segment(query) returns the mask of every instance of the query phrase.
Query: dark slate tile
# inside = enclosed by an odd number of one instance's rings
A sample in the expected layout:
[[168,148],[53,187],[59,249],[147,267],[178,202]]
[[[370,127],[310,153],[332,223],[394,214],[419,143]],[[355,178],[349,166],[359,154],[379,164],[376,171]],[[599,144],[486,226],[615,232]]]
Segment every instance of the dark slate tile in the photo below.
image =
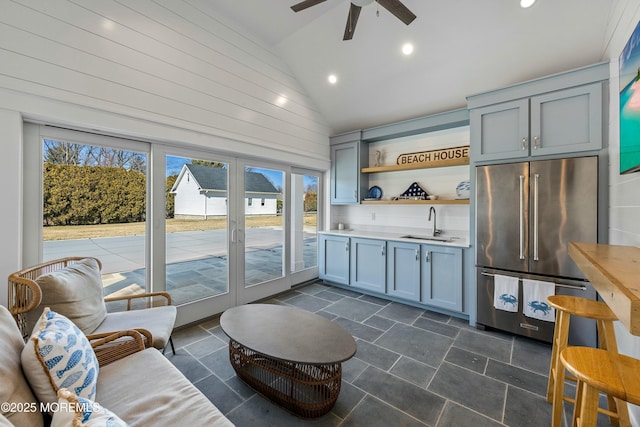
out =
[[184,347],[188,352],[196,358],[199,358],[206,355],[214,352],[222,348],[228,347],[228,344],[217,337],[212,335],[192,344],[190,344]]
[[174,330],[172,334],[172,339],[176,348],[177,349],[185,346],[207,337],[211,335],[211,333],[199,325],[191,326]]
[[323,291],[314,295],[314,296],[328,301],[335,302],[345,297],[341,295],[334,292],[328,291]]
[[227,385],[214,375],[211,375],[203,379],[194,383],[194,385],[220,410],[224,415],[228,413],[244,401],[230,389]]
[[419,317],[423,314],[425,310],[410,306],[394,302],[384,307],[377,315],[384,317],[400,322],[407,324],[411,324]]
[[241,379],[236,375],[225,381],[225,384],[238,395],[242,397],[242,398],[246,400],[253,396],[257,392],[253,388],[248,385]]
[[342,363],[342,377],[343,381],[352,382],[370,365],[368,363],[355,357],[353,357],[347,361]]
[[486,371],[486,376],[497,379],[512,385],[540,395],[541,396],[546,396],[547,384],[547,377],[524,369],[490,359]]
[[229,359],[229,352],[228,347],[224,347],[210,354],[204,356],[199,359],[200,363],[201,363],[213,372],[219,377],[224,380],[227,380],[235,375],[235,371],[232,366]]
[[317,282],[311,284],[300,287],[296,287],[295,290],[299,292],[311,295],[315,295],[317,294],[328,290],[331,289],[330,287]]
[[426,330],[453,338],[457,336],[460,330],[460,328],[440,322],[431,320],[422,316],[417,319],[413,324],[413,326]]
[[338,287],[329,286],[330,290],[341,295],[353,298],[358,298],[363,295],[361,293],[346,289]]
[[437,427],[498,427],[503,425],[495,421],[469,409],[456,404],[450,401],[447,401],[443,412],[437,425]]
[[370,342],[374,341],[382,335],[383,331],[370,327],[359,322],[355,322],[351,320],[339,317],[333,321],[338,324],[344,328],[352,335],[357,338]]
[[427,318],[432,320],[437,321],[444,323],[449,323],[451,320],[451,316],[436,312],[430,311],[431,310],[426,310],[422,315],[421,317]]
[[414,427],[425,427],[426,425],[391,406],[371,396],[367,395],[364,399],[344,421],[340,427],[389,427],[393,426]]
[[479,333],[463,329],[462,328],[455,341],[454,346],[492,358],[504,362],[509,362],[511,355],[512,341],[506,341],[502,339]]
[[312,312],[316,312],[325,308],[332,302],[309,295],[302,294],[297,296],[286,301],[287,304]]
[[357,351],[355,357],[365,362],[384,370],[389,370],[400,356],[399,354],[392,352],[374,344],[371,344],[365,341],[357,340]]
[[328,427],[337,426],[342,420],[332,413],[327,414],[322,417],[312,420],[305,420],[293,415],[281,407],[259,394],[258,393],[226,415],[229,420],[237,426],[267,426],[290,427],[298,427],[302,425],[310,425],[324,427]]
[[379,311],[381,307],[378,305],[366,302],[351,298],[344,298],[336,302],[325,308],[325,311],[338,315],[351,320],[361,322]]
[[203,327],[205,329],[210,330],[220,326],[220,316],[216,316],[216,317],[205,321],[199,324],[199,326]]
[[177,353],[176,355],[170,354],[172,355],[167,354],[167,358],[173,363],[176,368],[178,368],[189,381],[194,382],[202,379],[210,375],[211,373],[205,366],[192,356],[186,353]]
[[549,427],[551,420],[552,405],[549,404],[544,397],[537,395],[515,387],[509,386],[507,393],[507,399],[504,417],[504,423],[509,426],[528,427]]
[[209,328],[209,332],[228,345],[229,341],[229,338],[224,332],[220,326],[210,329]]
[[506,389],[505,384],[495,380],[478,374],[463,368],[444,362],[439,368],[429,386],[428,390],[450,399],[476,411],[486,415],[496,420],[501,421],[505,399]]
[[349,414],[364,397],[366,393],[360,389],[350,384],[342,381],[340,393],[336,402],[332,410],[334,414],[343,419],[349,415]]
[[385,299],[373,296],[367,295],[361,295],[363,296],[359,297],[360,300],[372,303],[383,306],[389,305],[390,301]]
[[415,384],[422,388],[426,388],[436,371],[436,369],[427,365],[405,357],[401,357],[395,365],[391,368],[390,372],[397,376]]
[[381,330],[385,331],[392,327],[397,322],[375,315],[374,315],[364,321],[363,323]]
[[332,313],[327,312],[323,310],[314,313],[320,315],[330,320],[334,320],[340,316],[338,316]]
[[488,358],[456,347],[451,347],[445,358],[445,361],[469,369],[478,373],[483,374],[487,365]]
[[544,375],[548,375],[551,356],[551,344],[546,343],[523,337],[515,337],[514,340],[512,359],[511,363],[516,366]]
[[293,290],[288,292],[280,294],[275,296],[274,299],[281,301],[286,301],[297,296],[301,295],[301,293],[296,290]]
[[434,367],[437,367],[443,359],[453,342],[453,339],[414,327],[401,324],[397,324],[378,339],[375,343],[382,347],[389,349]]
[[[445,402],[443,398],[415,385],[373,367],[369,367],[354,383],[354,385],[363,389],[372,395],[427,424],[432,425],[436,422]],[[420,405],[415,403],[420,401]]]

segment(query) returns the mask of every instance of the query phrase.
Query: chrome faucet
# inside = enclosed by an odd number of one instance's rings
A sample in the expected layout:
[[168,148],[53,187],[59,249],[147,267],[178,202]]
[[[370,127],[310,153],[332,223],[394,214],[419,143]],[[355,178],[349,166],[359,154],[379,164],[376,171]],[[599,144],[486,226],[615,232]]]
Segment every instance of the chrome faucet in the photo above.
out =
[[432,233],[433,237],[441,233],[441,230],[437,229],[436,222],[436,211],[435,209],[432,205],[429,210],[428,221],[432,221],[432,213],[433,215]]

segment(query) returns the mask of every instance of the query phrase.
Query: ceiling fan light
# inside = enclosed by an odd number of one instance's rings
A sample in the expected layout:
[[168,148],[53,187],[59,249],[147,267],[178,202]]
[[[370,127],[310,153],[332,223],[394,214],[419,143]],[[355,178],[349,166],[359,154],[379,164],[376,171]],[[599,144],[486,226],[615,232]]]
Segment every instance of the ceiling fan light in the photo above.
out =
[[536,0],[521,0],[520,3],[521,7],[523,8],[527,8],[531,6],[535,3]]
[[402,47],[402,53],[407,56],[411,55],[413,52],[414,48],[412,43],[405,43]]
[[351,0],[351,3],[355,4],[357,6],[362,7],[372,3],[375,0]]
[[337,82],[337,76],[335,74],[331,74],[328,76],[328,80],[330,84],[336,84]]

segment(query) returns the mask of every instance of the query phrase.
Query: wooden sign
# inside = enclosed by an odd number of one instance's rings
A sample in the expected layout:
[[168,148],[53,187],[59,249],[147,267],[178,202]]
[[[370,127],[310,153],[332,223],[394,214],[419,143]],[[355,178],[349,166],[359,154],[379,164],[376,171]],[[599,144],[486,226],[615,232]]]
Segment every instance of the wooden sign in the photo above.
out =
[[433,162],[437,162],[445,160],[449,160],[469,158],[469,146],[462,146],[458,147],[448,148],[443,149],[419,152],[409,153],[398,155],[397,162],[398,165],[418,164],[428,164]]

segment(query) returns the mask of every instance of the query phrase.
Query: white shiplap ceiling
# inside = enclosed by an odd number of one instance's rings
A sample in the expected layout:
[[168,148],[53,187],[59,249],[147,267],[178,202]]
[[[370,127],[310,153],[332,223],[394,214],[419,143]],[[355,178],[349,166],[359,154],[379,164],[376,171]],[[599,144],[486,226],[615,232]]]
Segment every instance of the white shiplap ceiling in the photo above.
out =
[[[376,3],[363,7],[353,40],[342,41],[350,1],[346,0],[330,0],[296,14],[289,8],[298,0],[208,0],[218,12],[263,42],[281,57],[320,110],[334,134],[466,107],[466,96],[598,62],[605,59],[607,24],[617,0],[538,0],[530,9],[521,9],[518,0],[404,0],[404,4],[418,16],[408,27]],[[413,42],[415,49],[412,57],[403,56],[400,49],[404,42]],[[327,82],[328,73],[335,73],[340,81],[334,87]]]

